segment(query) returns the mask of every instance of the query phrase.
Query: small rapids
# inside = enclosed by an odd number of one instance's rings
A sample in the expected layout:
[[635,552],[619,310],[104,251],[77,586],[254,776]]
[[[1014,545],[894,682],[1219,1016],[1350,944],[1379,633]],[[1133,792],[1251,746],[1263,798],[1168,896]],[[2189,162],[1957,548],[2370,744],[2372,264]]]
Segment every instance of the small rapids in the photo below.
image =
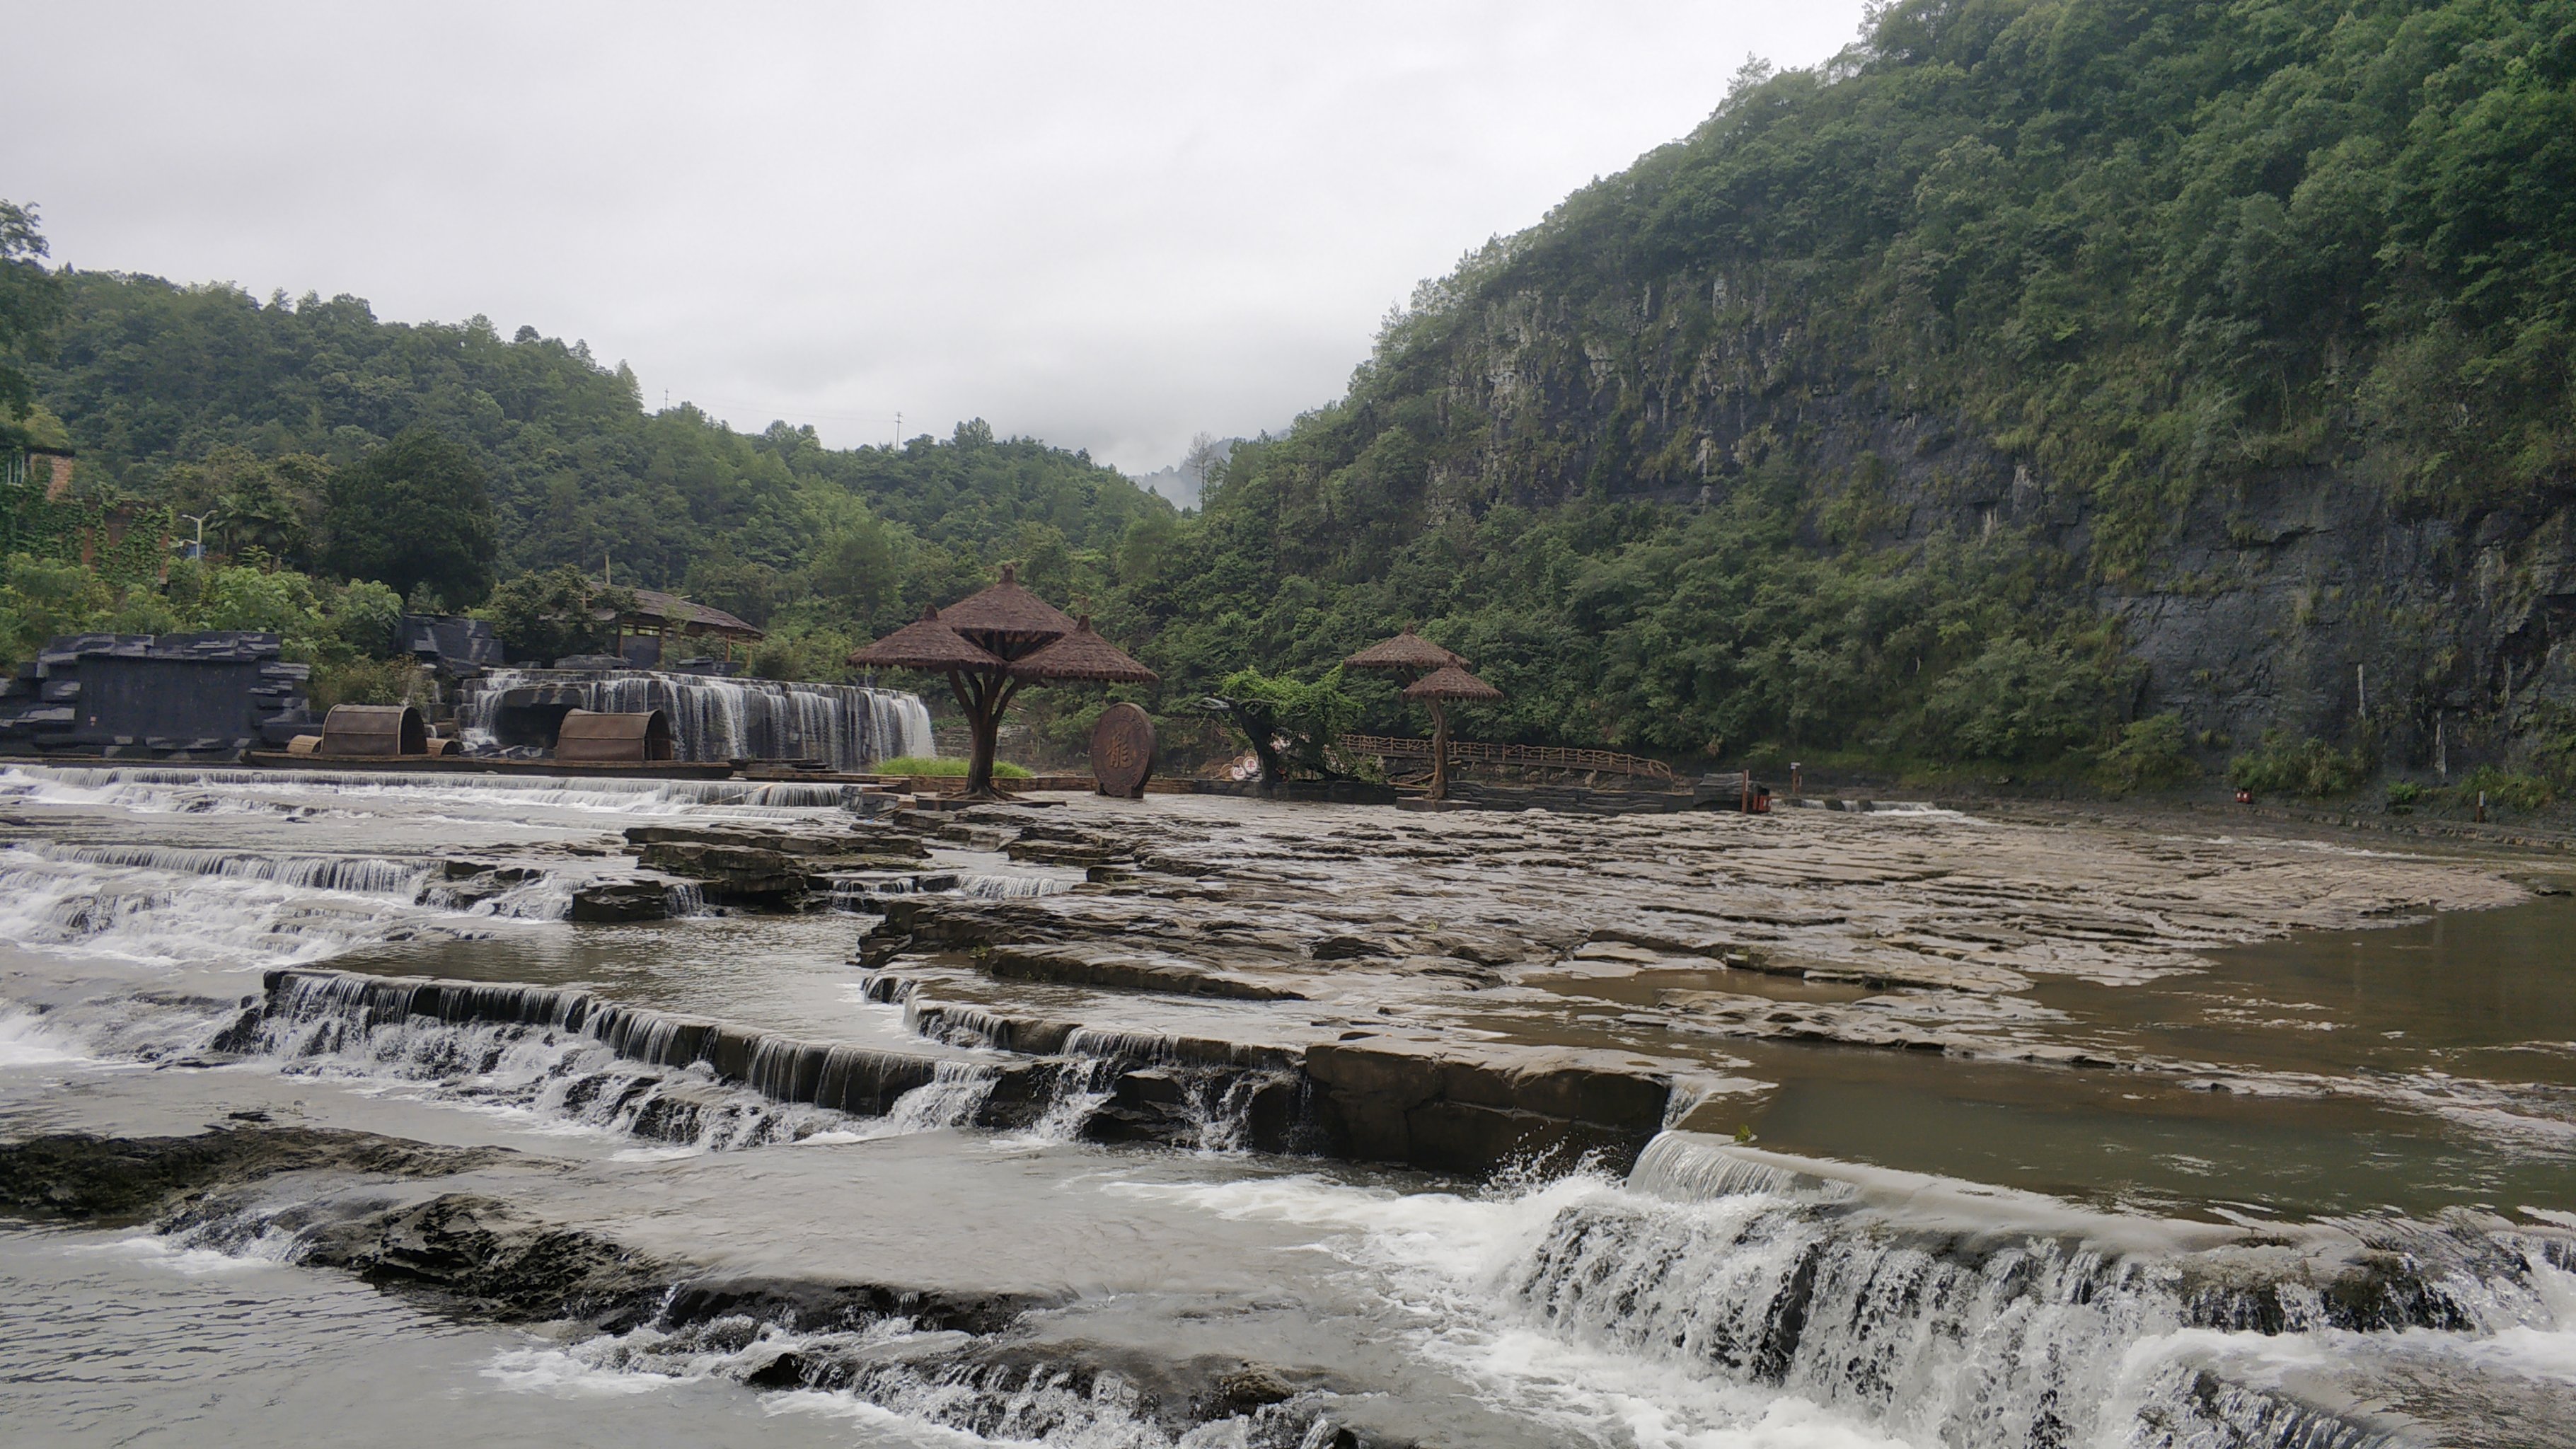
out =
[[501,889],[477,893],[443,880],[436,863],[379,856],[270,854],[154,846],[20,844],[0,850],[0,939],[77,956],[147,965],[187,964],[247,968],[323,960],[361,944],[436,935],[462,940],[492,932],[502,922],[561,920],[571,909],[571,886],[544,873]]
[[127,765],[79,767],[46,765],[0,768],[0,802],[45,806],[103,808],[138,814],[293,815],[364,813],[379,805],[407,812],[422,804],[472,806],[517,816],[539,811],[661,816],[697,813],[713,807],[787,812],[846,807],[858,797],[858,787],[827,782],[627,779],[384,771],[186,768]]
[[901,1056],[854,1046],[806,1042],[670,1013],[613,1004],[578,990],[289,972],[272,974],[266,1005],[250,1012],[216,1039],[216,1047],[273,1060],[288,1073],[420,1084],[442,1100],[530,1116],[542,1124],[581,1127],[704,1150],[728,1150],[837,1132],[866,1136],[935,1130],[972,1123],[992,1086],[992,1068],[976,1063]]
[[1159,1421],[1145,1390],[1115,1369],[1012,1360],[999,1344],[891,1316],[844,1327],[805,1327],[738,1314],[699,1323],[649,1326],[520,1356],[500,1366],[503,1373],[545,1373],[556,1358],[596,1372],[690,1380],[714,1377],[794,1393],[804,1406],[827,1412],[849,1402],[988,1442],[1079,1446],[1083,1449],[1304,1449],[1335,1444],[1334,1427],[1311,1393],[1179,1431]]
[[869,1137],[967,1127],[999,1129],[1036,1141],[1151,1142],[1214,1153],[1302,1147],[1312,1115],[1301,1077],[1289,1066],[1176,1058],[1163,1040],[1074,1031],[1041,1059],[995,1050],[960,1022],[914,1019],[926,1039],[968,1055],[908,1054],[758,1031],[704,1018],[613,1003],[577,989],[272,970],[264,997],[210,1041],[212,1048],[271,1060],[290,1073],[419,1084],[443,1100],[712,1151],[803,1139],[822,1132]]
[[2384,1442],[2393,1434],[2366,1387],[2313,1372],[2302,1381],[2252,1382],[2225,1372],[2251,1342],[2342,1340],[2345,1355],[2398,1357],[2535,1332],[2576,1353],[2576,1236],[2459,1215],[2435,1224],[2363,1219],[2268,1235],[2078,1213],[2049,1202],[1909,1176],[1840,1168],[1817,1178],[1686,1133],[1665,1133],[1641,1157],[1621,1192],[1591,1194],[1560,1209],[1504,1279],[1512,1303],[1554,1336],[1691,1373],[1790,1393],[1909,1442],[2044,1448],[2079,1444],[2272,1445],[2332,1449]]

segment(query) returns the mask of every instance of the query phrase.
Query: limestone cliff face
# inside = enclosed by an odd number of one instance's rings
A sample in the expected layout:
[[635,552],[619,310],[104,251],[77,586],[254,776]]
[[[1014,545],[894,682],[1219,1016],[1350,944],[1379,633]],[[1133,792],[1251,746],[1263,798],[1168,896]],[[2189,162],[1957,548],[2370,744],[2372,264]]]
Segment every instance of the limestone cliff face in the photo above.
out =
[[1817,548],[1876,548],[2009,530],[2066,557],[2066,597],[2118,622],[2125,646],[2146,669],[2129,714],[2177,711],[2192,731],[2246,746],[2270,729],[2371,746],[2395,766],[2454,767],[2512,757],[2516,745],[2576,719],[2576,497],[2560,491],[2454,518],[2402,513],[2361,461],[2265,471],[2181,494],[2141,567],[2108,565],[2096,547],[2097,507],[2090,479],[2061,477],[1903,380],[1904,366],[1855,362],[1874,349],[1860,339],[1820,335],[1805,306],[1743,276],[1681,274],[1564,291],[1530,287],[1451,304],[1435,330],[1381,356],[1380,379],[1398,371],[1433,398],[1449,445],[1428,466],[1416,521],[1423,526],[1503,500],[1541,508],[1591,492],[1688,508],[1720,501],[1755,462],[1787,460],[1809,493],[1806,542]]

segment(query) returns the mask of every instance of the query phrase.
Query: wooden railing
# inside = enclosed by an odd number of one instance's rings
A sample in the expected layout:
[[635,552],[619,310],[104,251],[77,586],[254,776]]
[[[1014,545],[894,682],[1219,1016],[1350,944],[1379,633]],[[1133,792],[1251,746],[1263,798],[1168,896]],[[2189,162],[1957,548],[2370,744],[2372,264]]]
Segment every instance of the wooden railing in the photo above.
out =
[[[1667,780],[1675,778],[1670,766],[1661,761],[1604,750],[1453,741],[1448,746],[1450,760],[1460,762],[1614,773]],[[1334,741],[1334,747],[1347,752],[1391,758],[1431,758],[1431,740],[1344,733]]]

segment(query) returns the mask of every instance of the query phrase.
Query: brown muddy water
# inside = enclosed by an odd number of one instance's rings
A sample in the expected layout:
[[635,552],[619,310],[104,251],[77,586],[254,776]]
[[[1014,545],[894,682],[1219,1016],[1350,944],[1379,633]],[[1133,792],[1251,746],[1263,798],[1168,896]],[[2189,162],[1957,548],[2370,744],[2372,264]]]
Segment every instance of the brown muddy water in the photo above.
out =
[[[12,1444],[355,1442],[1222,1445],[2288,1445],[2576,1443],[2576,909],[2552,861],[1913,814],[1591,820],[1166,798],[974,812],[966,821],[862,819],[838,789],[25,768],[0,772],[0,1126],[14,1219],[0,1227],[0,1415]],[[672,824],[919,841],[956,888],[905,899],[841,889],[805,912],[574,924],[575,890],[640,875],[619,831]],[[1560,1148],[1498,1153],[1474,1093],[1505,1089],[1531,1143],[1559,1141],[1540,1082],[1577,1079],[1665,1104]],[[87,1171],[178,1150],[215,1141],[241,1162],[94,1212]],[[1373,1160],[1355,1112],[1438,1077],[1399,1160]],[[526,868],[506,889],[457,892],[444,863],[463,856]],[[1397,1073],[1362,1091],[1322,1067],[1331,1050]],[[411,994],[436,980],[489,984],[465,1009]]]

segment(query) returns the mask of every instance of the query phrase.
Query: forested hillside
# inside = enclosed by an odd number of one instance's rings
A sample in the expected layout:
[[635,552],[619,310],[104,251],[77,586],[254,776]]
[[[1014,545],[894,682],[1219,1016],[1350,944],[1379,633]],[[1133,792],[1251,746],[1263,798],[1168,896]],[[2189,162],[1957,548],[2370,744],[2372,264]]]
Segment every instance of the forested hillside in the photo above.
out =
[[1512,731],[1687,749],[1712,741],[2028,764],[2126,746],[2132,773],[2253,748],[2268,729],[2345,748],[2343,773],[2448,754],[2564,771],[2576,686],[2566,642],[2576,623],[2576,404],[2570,352],[2576,277],[2576,4],[1952,0],[1888,6],[1862,43],[1819,72],[1743,73],[1709,123],[1471,257],[1389,324],[1345,399],[1302,420],[1287,440],[1241,449],[1208,501],[1190,563],[1144,595],[1172,657],[1213,647],[1197,632],[1224,618],[1269,656],[1314,665],[1402,617],[1477,658],[1514,697],[1495,722]]
[[[285,495],[361,467],[408,427],[461,443],[488,476],[502,574],[566,562],[669,585],[781,626],[773,669],[828,670],[844,642],[962,591],[1005,558],[1161,669],[1170,713],[1243,665],[1310,676],[1403,622],[1467,653],[1511,698],[1465,718],[1472,734],[1762,760],[1795,754],[2148,784],[2226,765],[2299,788],[2349,787],[2381,767],[2511,766],[2534,792],[2569,787],[2576,744],[2576,3],[2124,3],[2120,0],[1916,0],[1879,9],[1861,43],[1814,72],[1740,71],[1706,124],[1471,255],[1389,321],[1344,398],[1234,452],[1187,515],[1080,456],[962,424],[950,440],[839,452],[784,424],[746,437],[685,408],[648,413],[629,374],[525,329],[379,323],[354,299],[260,302],[232,290],[99,275],[60,276],[62,314],[29,374],[96,485],[156,498]],[[1371,723],[1398,727],[1404,711],[1370,682]]]
[[1111,469],[1037,442],[995,439],[981,422],[964,423],[947,442],[918,437],[902,448],[824,449],[809,430],[779,424],[756,436],[733,432],[686,405],[648,414],[632,373],[526,327],[504,340],[484,318],[451,325],[383,323],[356,297],[258,300],[226,285],[178,286],[151,277],[65,274],[61,309],[36,394],[77,442],[85,485],[148,498],[171,494],[212,458],[305,456],[344,469],[407,428],[424,427],[467,448],[488,477],[503,574],[570,563],[638,584],[680,587],[691,579],[759,616],[810,585],[898,614],[902,579],[875,575],[923,568],[941,576],[957,554],[975,569],[991,553],[1106,546],[1140,513],[1169,510]]

